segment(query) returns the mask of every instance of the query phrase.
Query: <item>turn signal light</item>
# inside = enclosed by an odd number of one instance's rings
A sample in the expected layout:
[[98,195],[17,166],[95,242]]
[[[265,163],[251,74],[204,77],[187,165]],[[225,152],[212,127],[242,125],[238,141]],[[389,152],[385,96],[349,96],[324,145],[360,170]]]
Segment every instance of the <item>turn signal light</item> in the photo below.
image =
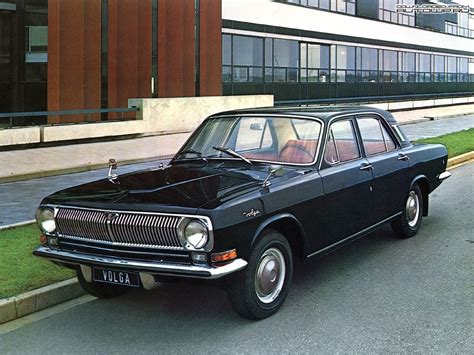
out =
[[47,242],[47,237],[43,234],[41,234],[40,237],[40,243],[42,244],[46,244]]
[[232,249],[224,252],[217,253],[213,253],[211,256],[211,261],[214,262],[222,262],[231,260],[236,258],[237,256],[237,254],[236,249]]

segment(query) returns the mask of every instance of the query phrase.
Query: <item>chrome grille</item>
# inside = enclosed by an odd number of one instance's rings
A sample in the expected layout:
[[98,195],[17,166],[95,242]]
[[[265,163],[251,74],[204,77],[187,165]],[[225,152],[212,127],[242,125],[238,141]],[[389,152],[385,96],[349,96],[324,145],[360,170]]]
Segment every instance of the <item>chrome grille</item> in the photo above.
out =
[[174,250],[183,249],[178,236],[177,228],[183,217],[170,215],[107,211],[71,208],[60,207],[56,215],[56,220],[59,236],[68,239],[88,240],[101,243],[129,246],[174,249]]

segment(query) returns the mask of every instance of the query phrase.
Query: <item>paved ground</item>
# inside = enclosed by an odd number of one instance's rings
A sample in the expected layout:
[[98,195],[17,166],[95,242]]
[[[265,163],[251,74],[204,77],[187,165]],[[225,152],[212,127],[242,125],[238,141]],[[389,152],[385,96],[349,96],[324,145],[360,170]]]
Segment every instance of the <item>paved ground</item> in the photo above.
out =
[[[53,192],[72,186],[102,178],[107,175],[107,168],[79,173],[69,174],[8,183],[0,183],[0,226],[24,221],[33,219],[35,210],[42,198]],[[403,129],[411,139],[415,139],[439,135],[474,127],[474,115],[459,117],[426,122],[404,125]],[[158,165],[160,161],[153,161],[147,163],[135,164],[119,167],[118,173],[121,173]],[[165,148],[171,153],[174,153],[180,146],[183,137],[181,134],[174,143],[164,147],[157,146],[157,151],[163,152]],[[143,140],[148,138],[141,138],[134,141],[137,146],[148,141]],[[98,150],[101,151],[102,146],[94,146],[86,149]],[[111,155],[118,157],[119,163],[124,158],[120,155]],[[110,142],[118,145],[123,143],[123,140],[118,142]],[[155,148],[148,148],[152,151]],[[173,146],[175,150],[170,150]]]
[[119,162],[152,160],[158,157],[171,156],[176,152],[188,137],[189,133],[174,134],[94,143],[73,144],[61,146],[26,149],[10,151],[0,151],[0,181],[15,181],[27,178],[56,175],[60,173],[84,171],[101,167],[107,166],[110,158],[114,158]]
[[433,137],[438,135],[450,133],[462,130],[469,128],[474,128],[474,115],[467,115],[456,117],[436,120],[432,121],[422,122],[414,124],[409,124],[403,125],[403,129],[409,137],[411,139],[416,139]]
[[225,292],[218,288],[184,283],[164,285],[150,292],[140,290],[113,300],[94,300],[30,324],[0,336],[0,354],[79,353],[135,354],[141,353],[426,353],[474,354],[474,291],[473,286],[474,244],[472,215],[473,195],[474,163],[453,170],[453,176],[431,195],[430,217],[424,219],[419,234],[414,238],[406,240],[396,239],[388,227],[376,232],[316,262],[296,268],[291,292],[284,306],[274,317],[258,322],[247,321],[233,313]]

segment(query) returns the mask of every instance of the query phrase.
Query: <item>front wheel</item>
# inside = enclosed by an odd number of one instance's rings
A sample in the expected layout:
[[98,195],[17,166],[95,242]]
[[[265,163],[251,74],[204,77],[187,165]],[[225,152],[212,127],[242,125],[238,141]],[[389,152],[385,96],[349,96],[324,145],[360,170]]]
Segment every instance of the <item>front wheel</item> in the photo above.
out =
[[250,256],[247,268],[237,274],[230,279],[229,293],[234,309],[242,316],[251,319],[262,319],[273,315],[282,305],[287,296],[292,277],[293,265],[292,255],[290,246],[286,238],[278,232],[273,230],[267,230],[261,236],[254,246]]
[[393,230],[399,237],[404,238],[414,237],[417,233],[421,223],[423,211],[423,196],[421,190],[416,183],[410,190],[406,199],[405,203],[405,207],[402,213],[402,215],[392,222],[391,225]]
[[78,280],[82,288],[89,294],[96,297],[101,298],[105,298],[105,299],[117,297],[127,292],[129,288],[121,286],[102,283],[93,281],[89,282],[85,279],[80,268],[79,267],[76,271]]

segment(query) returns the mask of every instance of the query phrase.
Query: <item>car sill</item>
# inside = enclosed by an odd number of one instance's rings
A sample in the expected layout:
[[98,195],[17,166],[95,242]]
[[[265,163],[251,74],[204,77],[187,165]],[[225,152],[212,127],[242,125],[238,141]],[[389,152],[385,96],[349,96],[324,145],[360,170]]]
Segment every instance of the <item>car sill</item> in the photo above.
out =
[[333,251],[343,246],[348,243],[353,241],[363,236],[377,228],[393,219],[402,214],[402,212],[399,212],[375,224],[364,229],[363,230],[343,239],[332,244],[308,255],[306,258],[307,259],[328,254]]

